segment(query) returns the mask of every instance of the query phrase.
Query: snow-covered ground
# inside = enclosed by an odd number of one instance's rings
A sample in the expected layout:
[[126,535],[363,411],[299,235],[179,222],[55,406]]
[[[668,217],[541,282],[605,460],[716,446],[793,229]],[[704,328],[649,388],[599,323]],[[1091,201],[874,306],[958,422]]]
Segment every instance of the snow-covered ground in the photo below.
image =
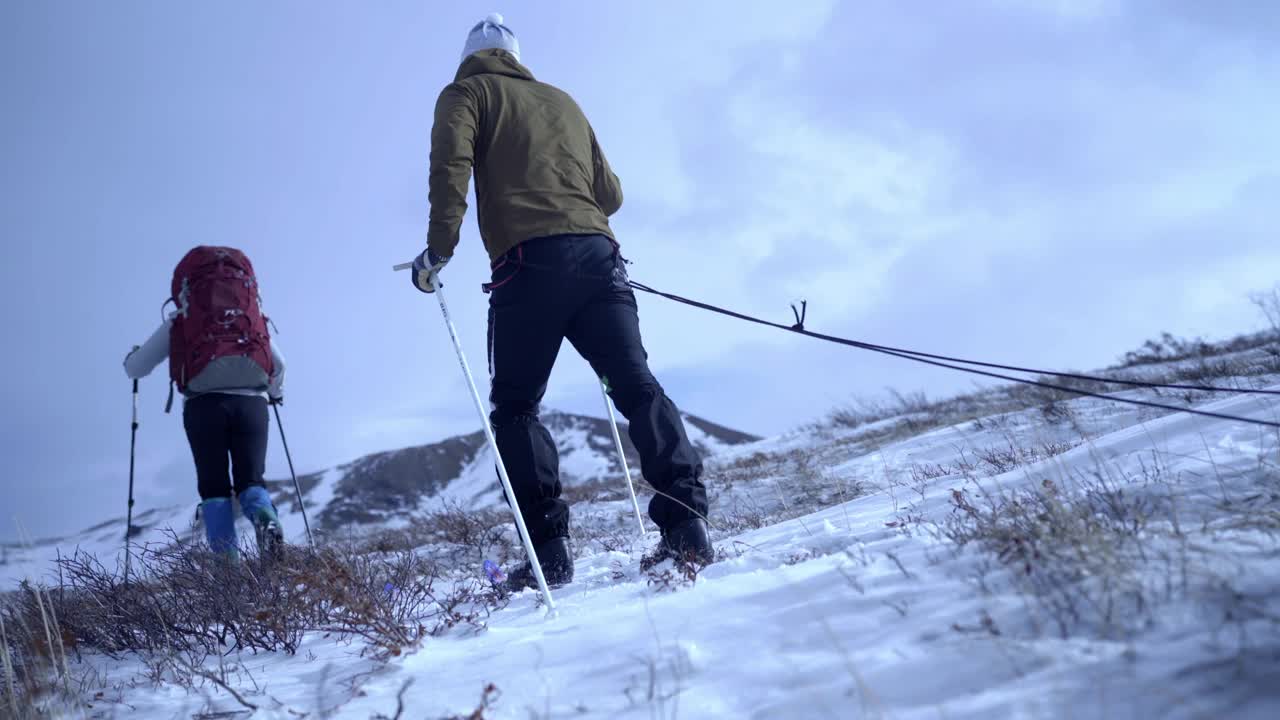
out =
[[[56,576],[54,561],[59,555],[65,556],[77,552],[90,553],[112,568],[123,562],[125,520],[105,522],[67,538],[35,539],[10,545],[0,557],[0,587],[11,588],[22,580],[47,581]],[[190,532],[194,521],[195,504],[188,506],[169,506],[139,510],[134,516],[134,525],[150,528],[131,539],[134,543],[161,542],[169,529],[182,533]]]
[[[362,657],[360,644],[312,635],[295,656],[263,654],[232,657],[228,680],[257,710],[251,713],[216,685],[199,682],[195,692],[141,680],[142,661],[88,660],[105,695],[88,712],[91,717],[393,717],[401,696],[407,717],[573,718],[1221,718],[1280,718],[1280,435],[1273,429],[1180,414],[1161,417],[1095,400],[1076,400],[1053,422],[1035,408],[896,438],[891,421],[848,431],[805,432],[728,450],[710,462],[722,559],[689,582],[667,564],[643,573],[638,562],[654,534],[628,552],[581,549],[574,583],[556,592],[557,613],[548,617],[532,590],[518,595],[480,633],[447,633],[383,664]],[[1067,577],[1034,551],[1008,560],[1017,541],[956,543],[966,525],[963,502],[982,511],[1031,491],[1095,502],[1097,518],[1073,515],[1087,528],[1116,528],[1086,536],[1055,535],[1053,519],[1031,516],[1064,557],[1078,551],[1083,574],[1058,587],[1042,579]],[[1270,421],[1280,417],[1280,402],[1239,395],[1198,407]],[[612,499],[580,510],[577,521],[635,529],[629,502]],[[792,516],[781,522],[742,530],[741,509],[748,505],[762,517]],[[483,714],[473,716],[488,685],[496,687]]]

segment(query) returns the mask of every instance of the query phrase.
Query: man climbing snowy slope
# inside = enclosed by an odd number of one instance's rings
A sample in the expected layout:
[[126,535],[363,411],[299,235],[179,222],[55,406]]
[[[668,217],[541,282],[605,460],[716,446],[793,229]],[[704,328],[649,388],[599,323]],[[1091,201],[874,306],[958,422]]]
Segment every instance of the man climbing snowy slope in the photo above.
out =
[[201,246],[190,250],[174,270],[170,297],[176,308],[142,346],[134,348],[124,361],[126,375],[135,380],[146,376],[165,359],[169,359],[171,380],[184,395],[183,421],[195,463],[203,519],[210,549],[234,558],[238,556],[232,497],[236,493],[242,513],[253,524],[260,553],[273,553],[283,544],[282,527],[263,480],[268,436],[268,403],[282,400],[285,361],[276,343],[269,336],[254,271],[247,257],[233,248]]
[[[540,81],[521,63],[518,41],[495,13],[471,28],[454,82],[445,87],[437,101],[431,139],[428,248],[415,261],[412,275],[415,288],[433,293],[435,276],[454,255],[465,211],[468,183],[474,171],[480,234],[491,260],[488,342],[493,429],[546,579],[555,586],[571,581],[573,573],[568,506],[561,496],[556,445],[537,415],[561,343],[566,338],[606,383],[614,403],[628,420],[631,438],[640,455],[643,476],[657,491],[648,511],[662,533],[660,552],[710,563],[714,555],[705,518],[708,506],[701,459],[689,441],[679,412],[650,371],[640,335],[637,307],[608,218],[620,208],[623,194],[584,113],[564,91]],[[513,580],[532,584],[532,572],[527,567],[512,574]]]

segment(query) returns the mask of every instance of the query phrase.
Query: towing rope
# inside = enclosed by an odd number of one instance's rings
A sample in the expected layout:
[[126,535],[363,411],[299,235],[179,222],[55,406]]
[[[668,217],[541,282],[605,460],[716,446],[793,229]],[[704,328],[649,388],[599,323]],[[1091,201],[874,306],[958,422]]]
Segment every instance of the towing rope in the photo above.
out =
[[1044,381],[1002,374],[977,368],[986,368],[1151,389],[1167,389],[1222,393],[1269,395],[1280,395],[1280,390],[1237,388],[1195,384],[1159,383],[1074,373],[1058,372],[972,360],[887,346],[814,332],[803,327],[807,303],[802,303],[799,310],[793,305],[792,310],[796,317],[796,323],[790,326],[656,289],[631,279],[628,284],[634,289],[697,308],[745,321],[799,334],[837,344],[857,348],[947,369],[1125,404],[1159,409],[1276,428],[1280,428],[1280,422],[1269,421],[1130,398],[1119,397]]

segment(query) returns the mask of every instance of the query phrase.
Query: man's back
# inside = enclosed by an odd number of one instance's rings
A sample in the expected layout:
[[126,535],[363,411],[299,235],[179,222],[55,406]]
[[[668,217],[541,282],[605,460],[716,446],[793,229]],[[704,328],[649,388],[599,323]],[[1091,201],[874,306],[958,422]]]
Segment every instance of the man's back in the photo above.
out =
[[568,583],[574,577],[574,557],[569,540],[569,505],[561,496],[558,450],[553,436],[537,417],[560,348],[566,339],[604,382],[612,402],[628,421],[628,432],[640,456],[645,479],[655,488],[649,515],[662,532],[659,553],[682,561],[713,562],[714,550],[706,521],[708,503],[701,458],[689,440],[680,413],[651,372],[640,332],[638,306],[607,218],[622,205],[621,191],[580,108],[564,91],[536,81],[522,64],[515,34],[494,13],[469,32],[455,80],[440,94],[432,133],[429,247],[412,262],[412,285],[425,294],[438,291],[438,274],[453,255],[466,205],[467,183],[474,167],[482,235],[492,260],[487,333],[492,442],[510,477],[509,502],[518,513],[530,561],[508,576],[507,588]]
[[432,138],[430,190],[431,218],[428,241],[433,250],[441,256],[452,257],[465,208],[466,184],[474,164],[480,232],[491,258],[496,258],[525,240],[558,234],[612,234],[607,220],[622,204],[620,183],[609,167],[582,110],[568,94],[555,87],[535,80],[530,72],[509,54],[495,50],[475,53],[461,65],[454,82],[443,90],[437,103]]

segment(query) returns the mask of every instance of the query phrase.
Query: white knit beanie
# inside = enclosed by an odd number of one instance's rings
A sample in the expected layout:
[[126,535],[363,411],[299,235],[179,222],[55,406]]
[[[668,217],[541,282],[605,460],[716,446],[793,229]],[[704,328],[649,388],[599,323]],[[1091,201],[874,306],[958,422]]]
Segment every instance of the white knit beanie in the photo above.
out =
[[474,26],[468,35],[461,58],[464,62],[470,55],[483,50],[494,49],[505,50],[514,56],[516,60],[520,60],[519,43],[513,32],[503,24],[503,16],[498,13],[491,13],[482,21]]

